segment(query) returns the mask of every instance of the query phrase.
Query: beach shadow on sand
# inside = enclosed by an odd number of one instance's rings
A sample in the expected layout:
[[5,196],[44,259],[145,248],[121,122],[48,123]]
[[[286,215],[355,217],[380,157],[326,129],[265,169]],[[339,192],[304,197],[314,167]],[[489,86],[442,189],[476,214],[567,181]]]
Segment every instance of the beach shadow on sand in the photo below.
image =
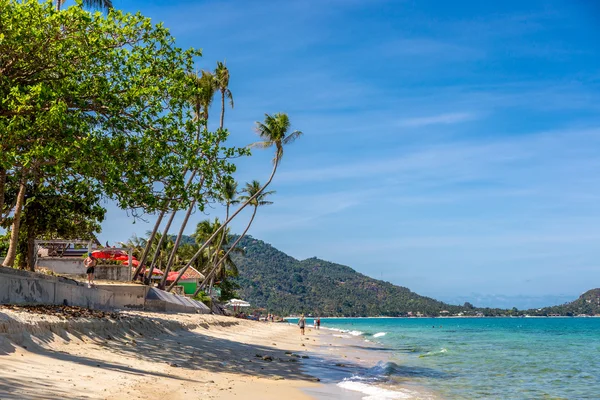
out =
[[[177,331],[160,335],[156,337],[131,331],[120,334],[97,336],[70,331],[68,335],[53,333],[68,341],[85,340],[86,345],[104,349],[117,356],[117,361],[108,363],[105,359],[93,357],[93,351],[88,354],[73,354],[69,352],[53,350],[44,345],[50,343],[57,338],[50,335],[35,336],[35,341],[43,346],[35,344],[27,332],[19,333],[20,339],[17,345],[1,337],[5,345],[0,351],[0,370],[2,370],[2,357],[17,351],[25,351],[49,358],[56,363],[65,362],[77,364],[101,371],[110,370],[134,377],[153,377],[158,383],[162,377],[193,383],[206,383],[194,378],[194,373],[185,374],[187,378],[178,377],[168,371],[178,372],[182,369],[263,377],[264,378],[314,381],[313,377],[300,371],[298,364],[304,361],[298,352],[291,356],[292,351],[283,347],[246,344],[232,340],[204,335],[201,331]],[[28,393],[25,398],[37,400],[63,398],[88,398],[84,394],[64,393],[53,390],[53,381],[52,377],[32,381],[21,377],[16,374],[0,374],[0,400],[10,400],[23,399],[24,393]],[[150,371],[131,366],[131,359],[136,359],[164,365],[163,372]],[[38,395],[32,393],[50,393],[53,395]],[[0,317],[11,318],[2,313]],[[152,320],[161,321],[153,315]],[[272,360],[266,360],[262,357],[271,357]],[[237,324],[233,320],[231,325]]]

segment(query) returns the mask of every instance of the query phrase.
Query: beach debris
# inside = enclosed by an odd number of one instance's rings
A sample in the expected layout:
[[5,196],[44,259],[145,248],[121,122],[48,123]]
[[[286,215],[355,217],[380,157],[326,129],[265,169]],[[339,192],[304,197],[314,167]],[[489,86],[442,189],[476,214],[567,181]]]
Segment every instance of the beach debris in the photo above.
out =
[[260,354],[255,354],[255,357],[257,358],[261,358],[264,356]]
[[335,366],[340,367],[346,367],[346,365],[342,363],[336,363]]
[[281,376],[274,376],[273,379],[276,380],[284,380],[285,378]]
[[264,356],[261,358],[265,361],[273,361],[273,357],[268,355]]
[[305,344],[301,344],[301,346],[305,347]]
[[168,362],[168,365],[172,367],[179,367],[179,365],[177,364],[172,362]]
[[285,355],[292,355],[293,353],[289,351],[287,351],[286,350]]
[[117,312],[107,312],[80,307],[60,305],[0,305],[0,309],[8,309],[16,311],[38,314],[50,315],[66,319],[81,318],[108,319],[119,319],[123,317]]
[[320,382],[320,378],[315,377],[311,377],[310,379],[309,377],[309,381]]
[[306,355],[302,355],[301,358],[306,359],[308,359],[310,357]]

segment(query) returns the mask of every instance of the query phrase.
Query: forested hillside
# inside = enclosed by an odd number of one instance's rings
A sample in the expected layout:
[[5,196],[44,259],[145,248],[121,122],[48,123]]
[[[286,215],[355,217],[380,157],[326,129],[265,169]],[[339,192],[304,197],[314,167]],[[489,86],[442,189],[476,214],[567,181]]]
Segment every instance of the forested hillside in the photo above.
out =
[[462,307],[448,305],[430,298],[417,295],[408,289],[368,277],[355,271],[349,267],[313,258],[300,261],[291,257],[262,241],[246,236],[240,243],[240,247],[245,248],[245,255],[235,254],[234,260],[240,272],[240,276],[237,280],[241,287],[239,291],[242,298],[257,306],[266,308],[271,311],[286,315],[300,312],[332,316],[396,316],[419,312],[429,315],[438,315],[440,311],[460,312]]
[[540,315],[544,316],[549,315],[562,315],[566,316],[589,315],[600,315],[600,288],[596,288],[583,293],[577,300],[565,304],[534,310],[528,310],[526,313],[530,315]]
[[[233,259],[239,270],[239,276],[234,280],[240,285],[239,296],[254,306],[265,308],[272,312],[283,315],[297,314],[302,313],[327,316],[404,316],[420,314],[424,316],[456,315],[463,316],[544,316],[559,315],[563,316],[594,315],[600,314],[600,288],[588,291],[572,302],[561,305],[529,310],[490,308],[479,308],[466,302],[463,306],[450,305],[434,299],[418,295],[407,288],[371,278],[355,271],[350,267],[314,258],[299,261],[260,240],[247,236],[241,240],[238,246],[245,249],[244,253],[233,253]],[[193,243],[193,237],[183,236],[184,243]]]

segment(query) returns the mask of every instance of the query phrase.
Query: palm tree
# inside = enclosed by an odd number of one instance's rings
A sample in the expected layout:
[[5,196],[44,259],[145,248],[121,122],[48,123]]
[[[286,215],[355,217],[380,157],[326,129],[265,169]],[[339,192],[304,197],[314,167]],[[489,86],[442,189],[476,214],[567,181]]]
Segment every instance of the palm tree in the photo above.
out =
[[[208,118],[208,110],[214,97],[215,88],[214,77],[210,72],[202,71],[201,75],[194,73],[190,73],[189,76],[191,94],[188,101],[194,113],[194,122],[198,123],[196,139],[200,139],[202,128],[202,121],[204,121],[204,126],[207,130]],[[197,201],[194,198],[189,206],[181,226],[177,237],[173,246],[173,252],[167,264],[167,269],[172,266],[174,258],[179,247],[185,228],[194,209]],[[149,254],[149,247],[152,243],[166,212],[164,210],[160,212],[151,235],[148,240],[148,244],[138,267],[133,274],[133,280],[135,280],[147,258]],[[162,238],[167,237],[169,230],[176,215],[177,211],[172,211],[163,231]],[[151,272],[156,262],[156,257],[151,261],[151,267],[148,271],[148,275],[145,280],[146,283],[150,283]],[[191,175],[186,187],[190,186],[197,173],[196,169]],[[158,247],[163,243],[159,241]],[[202,186],[204,179],[199,185]],[[168,271],[165,271],[165,278],[166,276]],[[161,283],[166,282],[166,278]]]
[[[225,221],[221,229],[228,225],[230,221],[234,218],[253,200],[260,195],[271,182],[275,174],[280,161],[283,155],[283,147],[291,143],[303,134],[301,131],[294,131],[290,133],[289,130],[291,125],[287,114],[283,113],[277,113],[273,115],[265,114],[265,119],[264,123],[256,122],[256,131],[263,141],[255,143],[251,146],[262,148],[267,148],[275,146],[276,150],[273,162],[274,166],[271,175],[261,190],[242,204],[238,210]],[[175,281],[171,284],[167,290],[170,291],[176,285],[180,278],[194,260],[195,256],[183,267]],[[218,235],[219,231],[217,231],[201,246],[197,253],[198,256],[211,242]]]
[[[204,278],[203,287],[209,282],[212,288],[215,277],[223,279],[227,276],[237,276],[238,272],[237,267],[229,255],[232,250],[238,251],[242,251],[241,249],[228,245],[228,239],[230,236],[230,232],[229,228],[225,228],[221,231],[219,245],[215,246],[208,246],[204,251],[203,258],[207,261],[202,267],[203,273],[211,275]],[[210,220],[205,220],[198,223],[194,237],[197,243],[204,243],[215,231],[219,230],[222,226],[217,217],[212,223]],[[197,295],[201,289],[199,286],[194,295]]]
[[202,266],[202,270],[206,272],[217,258],[222,256],[225,252],[224,247],[228,246],[229,228],[222,230],[220,229],[222,225],[217,217],[212,223],[209,219],[201,221],[197,225],[196,230],[193,236],[197,244],[202,244],[216,231],[220,230],[220,245],[207,246],[204,251],[204,258],[206,259],[206,263]]
[[190,75],[193,88],[195,89],[190,101],[194,111],[196,121],[203,119],[205,129],[209,129],[207,127],[209,115],[209,110],[214,98],[215,91],[217,90],[217,81],[215,75],[208,71],[202,70],[200,76],[196,73]]
[[[109,11],[109,10],[113,9],[112,0],[83,0],[83,5],[87,7],[97,9]],[[67,0],[57,0],[56,3],[56,7],[57,11],[60,11],[61,7],[66,1]]]
[[243,191],[245,195],[240,196],[240,200],[245,201],[249,201],[250,205],[254,206],[253,213],[247,226],[243,232],[230,247],[224,255],[220,257],[206,277],[204,282],[196,291],[195,295],[204,287],[206,282],[214,275],[218,275],[220,266],[224,263],[231,262],[231,260],[228,256],[232,250],[236,249],[238,244],[248,231],[254,220],[258,207],[273,204],[272,202],[266,200],[267,197],[275,193],[275,191],[271,191],[265,192],[262,188],[261,184],[256,180],[251,181],[253,182],[247,183]]
[[[194,111],[194,118],[198,125],[197,139],[200,139],[201,129],[201,115],[204,121],[204,128],[208,129],[209,108],[213,100],[216,87],[216,80],[214,75],[209,72],[202,71],[201,77],[196,74],[190,75],[194,92],[189,101]],[[166,277],[175,260],[185,229],[197,202],[197,199],[193,199],[189,206],[181,225],[170,255],[165,267],[165,273],[159,287],[163,288],[166,283]],[[162,235],[166,235],[176,212],[174,210]],[[203,177],[200,182],[200,186],[205,181]],[[192,177],[198,172],[193,171]],[[148,275],[147,282],[151,281]]]
[[149,269],[149,276],[151,276],[152,271],[153,267],[160,269],[166,262],[171,249],[173,245],[173,241],[169,236],[164,239],[162,234],[158,233],[157,235],[159,239],[158,243],[154,243],[151,247],[151,250],[154,254],[154,262]]
[[230,105],[233,109],[234,105],[232,94],[229,88],[229,82],[230,76],[229,71],[225,64],[217,60],[217,67],[214,72],[214,75],[216,83],[216,87],[221,93],[221,110],[220,125],[220,129],[223,129],[224,122],[225,106],[225,98],[228,98],[230,102]]
[[[128,242],[118,242],[119,246],[123,248],[128,248],[132,249],[132,255],[137,258],[141,257],[147,243],[147,239],[141,238],[134,234],[131,238],[126,241]],[[148,231],[147,234],[150,235],[150,231]]]
[[[236,199],[237,193],[237,183],[232,179],[227,179],[223,184],[221,190],[221,199],[226,205],[226,214],[225,219],[226,221],[229,217],[230,206],[234,204],[238,204],[239,200]],[[225,238],[222,234],[216,249],[222,248],[221,247]],[[219,257],[215,257],[215,264],[218,258]]]

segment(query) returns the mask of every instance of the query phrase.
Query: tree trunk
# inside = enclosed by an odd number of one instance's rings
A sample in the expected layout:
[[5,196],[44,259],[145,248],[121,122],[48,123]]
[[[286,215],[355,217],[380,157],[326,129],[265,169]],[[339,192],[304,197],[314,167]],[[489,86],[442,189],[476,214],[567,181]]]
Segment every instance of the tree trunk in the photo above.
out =
[[146,242],[146,245],[144,249],[140,261],[139,259],[139,264],[135,271],[131,280],[135,281],[139,274],[140,274],[141,270],[149,255],[150,249],[155,237],[158,230],[166,212],[165,210],[161,211],[153,229],[150,236]]
[[31,222],[27,227],[27,268],[31,271],[35,272],[36,256],[35,252],[36,248],[35,242],[36,236],[35,225]]
[[196,201],[195,199],[190,205],[187,211],[179,231],[175,242],[166,265],[162,279],[160,283],[159,288],[164,289],[166,284],[167,276],[174,262],[176,255],[178,249],[185,229],[191,215],[195,207]]
[[218,261],[207,275],[202,285],[199,285],[194,295],[195,297],[204,286],[205,288],[204,282],[206,282],[210,276],[212,279],[212,277],[218,268],[226,259],[229,254],[235,249],[237,245],[246,234],[254,220],[257,210],[258,206],[255,206],[252,216],[247,226],[244,231],[221,258]]
[[165,227],[157,245],[152,261],[148,270],[147,277],[146,275],[145,282],[146,284],[150,284],[151,278],[152,273],[157,261],[159,254],[160,256],[161,247],[164,242],[165,238],[168,234],[171,225],[173,221],[177,211],[173,211],[170,216]]
[[222,88],[221,92],[222,94],[221,105],[222,107],[220,119],[220,129],[223,129],[224,123],[225,104],[225,92]]
[[0,167],[0,223],[2,223],[4,219],[4,214],[3,216],[5,199],[6,177],[7,175],[6,173],[6,169]]
[[[139,264],[134,273],[132,280],[136,279],[148,258],[153,241],[159,228],[163,218],[166,213],[166,210],[161,211],[149,238],[144,249],[141,259],[139,260]],[[186,184],[186,189],[190,186],[196,174],[196,171],[194,171]],[[165,208],[169,208],[170,202],[167,202]],[[183,174],[187,173],[187,169]]]
[[20,183],[13,219],[11,230],[11,234],[9,247],[7,255],[3,263],[3,266],[8,267],[13,267],[17,250],[19,233],[21,215],[24,202],[26,189],[26,184],[24,176]]
[[[215,266],[218,259],[218,254],[225,239],[226,231],[224,228],[223,233],[220,237],[219,242],[216,247],[213,266],[214,264]],[[226,221],[229,217],[229,211],[230,205],[231,204],[227,203],[226,210],[226,215],[225,219]]]
[[230,217],[224,222],[218,230],[214,232],[200,248],[195,254],[189,262],[184,266],[175,280],[168,288],[167,291],[171,291],[177,283],[181,277],[185,272],[212,241],[230,222],[234,218],[252,201],[262,193],[265,189],[271,182],[275,174],[280,160],[280,156],[278,152],[271,175],[266,183],[256,194],[251,197]]

